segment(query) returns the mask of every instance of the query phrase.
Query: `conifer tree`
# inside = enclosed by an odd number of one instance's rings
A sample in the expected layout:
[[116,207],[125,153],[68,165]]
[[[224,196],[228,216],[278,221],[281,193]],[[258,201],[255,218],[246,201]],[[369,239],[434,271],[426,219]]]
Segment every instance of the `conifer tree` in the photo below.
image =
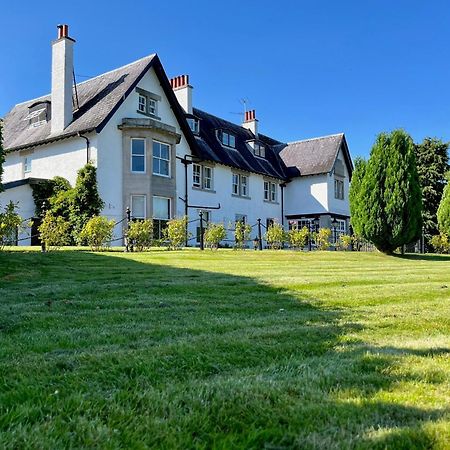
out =
[[402,245],[413,242],[421,236],[421,193],[416,165],[413,140],[404,130],[396,130],[391,133],[381,133],[377,138],[368,161],[360,193],[361,217],[363,237],[370,241],[381,251],[389,254]]
[[367,165],[367,161],[360,157],[356,157],[354,163],[355,168],[353,172],[350,186],[349,197],[351,217],[351,223],[354,233],[358,236],[363,236],[363,229],[364,221],[363,212],[364,205],[361,199],[361,189]]
[[450,237],[450,171],[447,174],[447,181],[438,210],[437,214],[437,218],[439,231],[443,234],[445,234]]
[[445,175],[449,169],[448,160],[448,152],[449,144],[435,138],[427,137],[421,144],[417,144],[415,148],[417,167],[422,194],[422,200],[423,206],[422,213],[424,237],[426,246],[428,246],[432,236],[438,234],[437,212],[446,182]]

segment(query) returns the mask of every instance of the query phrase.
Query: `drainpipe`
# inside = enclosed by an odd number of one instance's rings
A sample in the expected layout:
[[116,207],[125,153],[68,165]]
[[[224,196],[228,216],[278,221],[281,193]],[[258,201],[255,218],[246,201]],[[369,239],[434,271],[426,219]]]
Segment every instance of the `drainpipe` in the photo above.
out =
[[88,137],[84,135],[82,135],[79,131],[78,136],[78,137],[82,138],[86,140],[86,164],[90,163],[89,162],[90,150],[90,142]]

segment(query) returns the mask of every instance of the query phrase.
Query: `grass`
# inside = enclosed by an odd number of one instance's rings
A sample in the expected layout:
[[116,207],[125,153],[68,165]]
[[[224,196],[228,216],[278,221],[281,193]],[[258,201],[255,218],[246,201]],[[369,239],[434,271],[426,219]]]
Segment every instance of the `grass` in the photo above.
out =
[[373,449],[450,449],[450,312],[450,260],[449,256],[393,257],[376,254],[321,252],[186,251],[168,252],[163,250],[137,254],[66,251],[44,254],[34,251],[0,252],[0,449],[109,448],[160,448]]

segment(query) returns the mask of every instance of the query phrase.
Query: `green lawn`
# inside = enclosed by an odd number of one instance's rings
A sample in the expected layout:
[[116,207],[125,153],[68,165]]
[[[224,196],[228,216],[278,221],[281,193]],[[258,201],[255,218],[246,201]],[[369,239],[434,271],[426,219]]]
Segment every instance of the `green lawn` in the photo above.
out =
[[121,448],[236,448],[275,449],[294,448],[341,449],[355,448],[450,449],[450,256],[392,257],[376,254],[330,252],[212,251],[185,250],[178,252],[158,251],[136,254],[65,251],[46,254],[21,251],[0,253],[0,449]]

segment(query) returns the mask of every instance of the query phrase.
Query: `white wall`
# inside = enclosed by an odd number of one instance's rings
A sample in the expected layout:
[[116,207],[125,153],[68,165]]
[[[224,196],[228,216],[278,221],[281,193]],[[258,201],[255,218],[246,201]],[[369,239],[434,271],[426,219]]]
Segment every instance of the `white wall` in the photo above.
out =
[[334,193],[334,175],[332,172],[328,177],[328,196],[329,212],[343,215],[350,216],[349,199],[349,187],[350,187],[348,170],[342,150],[340,150],[337,158],[341,160],[344,164],[344,171],[345,175],[344,182],[344,200],[336,199]]
[[295,178],[285,187],[285,206],[284,211],[285,215],[320,214],[328,212],[329,207],[328,184],[328,174],[321,174],[319,175],[300,177]]

